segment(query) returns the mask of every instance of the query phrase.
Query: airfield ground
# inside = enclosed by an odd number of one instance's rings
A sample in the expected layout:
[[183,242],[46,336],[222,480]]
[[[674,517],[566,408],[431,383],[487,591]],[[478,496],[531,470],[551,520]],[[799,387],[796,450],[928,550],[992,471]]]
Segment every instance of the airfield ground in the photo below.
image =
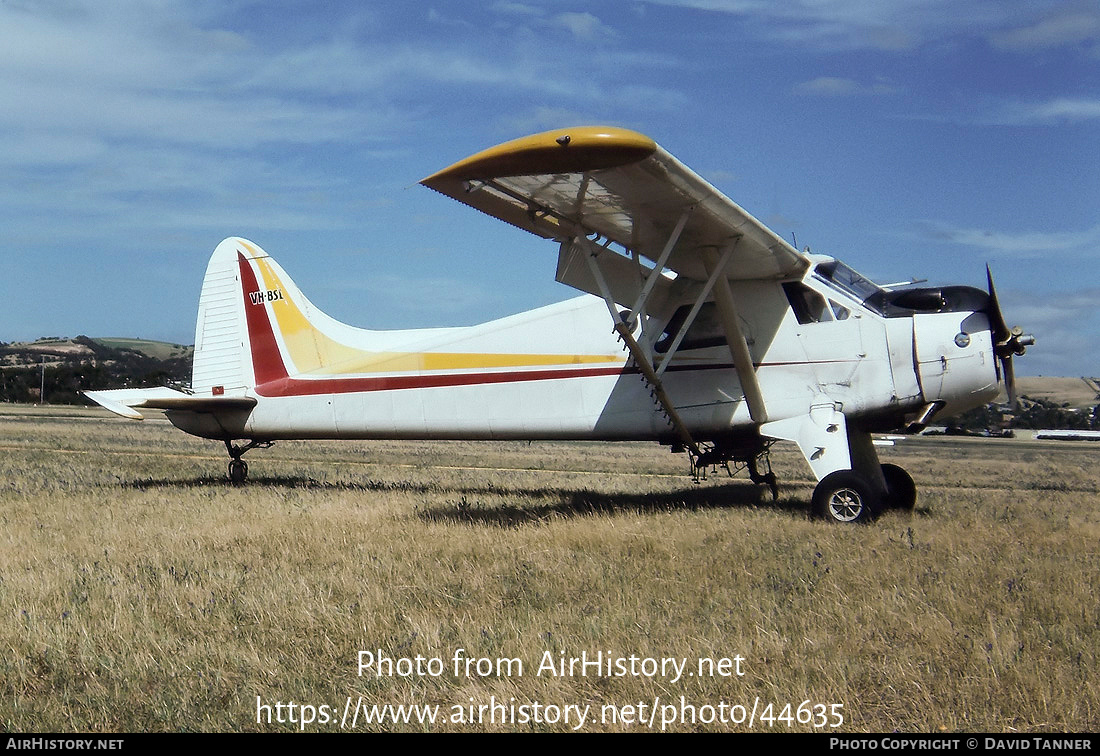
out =
[[[228,484],[222,446],[183,435],[161,420],[132,424],[91,409],[0,407],[0,617],[0,724],[6,731],[88,731],[463,730],[681,730],[978,732],[1095,731],[1100,727],[1100,562],[1100,444],[947,438],[908,439],[879,453],[910,470],[920,489],[915,513],[888,513],[870,526],[836,527],[807,518],[812,480],[796,449],[777,446],[772,460],[782,483],[778,503],[741,478],[690,482],[685,460],[656,445],[575,443],[287,443],[249,453],[252,481],[242,488]],[[558,673],[572,659],[603,662]]]

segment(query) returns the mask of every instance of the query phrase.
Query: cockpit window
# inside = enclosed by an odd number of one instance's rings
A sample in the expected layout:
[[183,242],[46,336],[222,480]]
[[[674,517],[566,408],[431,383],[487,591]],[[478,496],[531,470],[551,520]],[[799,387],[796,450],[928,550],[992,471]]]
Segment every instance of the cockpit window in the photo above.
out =
[[830,261],[818,265],[815,269],[815,273],[823,279],[834,284],[842,290],[853,296],[861,302],[866,302],[870,297],[884,293],[881,288],[846,265],[838,261]]
[[815,323],[834,320],[830,309],[824,297],[819,293],[799,282],[790,282],[781,284],[799,324]]
[[829,303],[835,318],[838,321],[846,320],[849,316],[850,312],[847,308],[833,300],[829,300]]

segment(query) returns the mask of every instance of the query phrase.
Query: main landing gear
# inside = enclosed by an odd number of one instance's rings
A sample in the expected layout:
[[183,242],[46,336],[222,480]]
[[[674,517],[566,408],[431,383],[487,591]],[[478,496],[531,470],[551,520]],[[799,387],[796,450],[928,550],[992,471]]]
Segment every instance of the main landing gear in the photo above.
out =
[[916,497],[916,487],[910,475],[901,467],[891,464],[880,465],[885,488],[884,492],[866,476],[854,470],[840,470],[827,474],[817,485],[812,496],[812,511],[814,516],[830,522],[842,523],[867,522],[877,517],[886,509],[892,508],[911,511],[915,507]]
[[242,484],[246,481],[248,473],[248,465],[242,458],[243,454],[254,448],[269,448],[273,442],[260,442],[253,440],[243,446],[234,445],[231,440],[227,439],[224,442],[231,459],[228,466],[228,476],[231,482],[236,485]]
[[[772,495],[773,502],[778,500],[778,487],[777,478],[771,468],[770,461],[766,449],[757,457],[749,458],[747,463],[750,479],[753,483],[758,485],[763,484],[768,485]],[[757,464],[758,460],[762,461],[767,471],[760,474]]]

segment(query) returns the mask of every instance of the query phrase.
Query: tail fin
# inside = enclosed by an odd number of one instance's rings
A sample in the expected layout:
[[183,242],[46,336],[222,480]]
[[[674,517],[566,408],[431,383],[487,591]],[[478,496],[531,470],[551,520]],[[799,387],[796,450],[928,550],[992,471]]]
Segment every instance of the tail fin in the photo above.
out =
[[330,337],[329,333],[342,334],[345,341],[356,340],[344,332],[359,331],[330,318],[311,304],[278,264],[258,246],[242,238],[229,238],[220,243],[211,257],[203,283],[196,329],[192,388],[197,393],[236,395],[248,388],[295,375],[322,372],[363,353]]
[[192,390],[199,394],[238,394],[255,383],[248,347],[249,343],[238,260],[238,248],[244,240],[230,238],[219,244],[210,258],[201,289],[195,337],[195,346],[192,377]]

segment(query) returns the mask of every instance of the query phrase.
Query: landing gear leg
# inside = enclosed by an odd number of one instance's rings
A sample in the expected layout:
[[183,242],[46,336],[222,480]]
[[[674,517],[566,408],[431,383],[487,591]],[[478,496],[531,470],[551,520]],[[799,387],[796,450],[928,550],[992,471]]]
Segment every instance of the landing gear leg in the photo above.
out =
[[[748,468],[751,481],[756,484],[767,484],[771,490],[773,502],[778,500],[778,488],[777,479],[771,468],[767,449],[757,457],[753,457],[748,459]],[[763,474],[759,472],[757,463],[758,459],[763,461],[767,471]]]
[[241,458],[245,453],[254,448],[269,448],[273,442],[258,442],[254,440],[243,446],[236,446],[227,438],[224,442],[231,459],[228,466],[228,476],[231,482],[236,485],[242,484],[246,481],[248,473],[248,464]]

